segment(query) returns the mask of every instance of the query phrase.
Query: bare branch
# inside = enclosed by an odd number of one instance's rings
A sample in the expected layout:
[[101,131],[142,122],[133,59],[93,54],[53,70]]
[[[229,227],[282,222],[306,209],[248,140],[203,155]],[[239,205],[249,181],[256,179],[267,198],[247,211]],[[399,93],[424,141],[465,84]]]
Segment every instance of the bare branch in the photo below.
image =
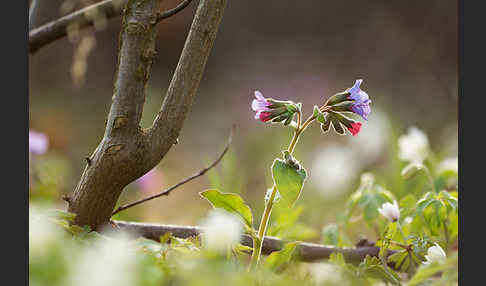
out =
[[[121,15],[124,8],[129,0],[106,0],[95,4],[91,5],[72,13],[30,31],[29,36],[29,51],[32,55],[39,49],[48,44],[67,35],[67,30],[70,25],[76,24],[79,29],[92,26],[94,25],[94,19],[88,17],[95,9],[99,13],[103,14],[107,19],[113,18]],[[156,21],[158,22],[163,19],[167,18],[176,14],[181,11],[190,4],[193,0],[185,0],[174,8],[161,13],[158,13]],[[31,5],[34,6],[36,1]],[[33,11],[34,7],[30,9]]]
[[68,26],[76,23],[79,29],[94,25],[94,19],[87,17],[94,9],[105,15],[107,19],[121,15],[123,7],[127,4],[128,0],[119,0],[115,1],[111,0],[106,0],[95,4],[91,5],[72,13],[30,31],[29,36],[29,52],[32,54],[42,47],[58,39],[65,37],[67,34],[67,30]]
[[207,60],[214,42],[227,0],[201,0],[198,7],[179,61],[166,94],[162,107],[154,121],[153,125],[148,132],[148,136],[153,148],[152,153],[162,158],[177,140],[181,129],[191,107],[204,71]]
[[219,163],[227,152],[232,142],[232,138],[234,131],[235,126],[233,126],[226,146],[223,151],[213,163],[207,167],[196,173],[184,179],[176,184],[161,192],[153,195],[119,207],[112,213],[112,216],[122,211],[132,207],[148,201],[162,196],[168,196],[172,191],[188,182],[201,176],[214,167]]
[[193,1],[191,0],[184,0],[177,6],[169,10],[159,13],[158,17],[157,18],[157,22],[158,22],[164,19],[172,16],[183,10],[186,7]]
[[35,17],[36,19],[36,13],[38,9],[39,0],[32,0],[30,4],[29,11],[29,31],[33,28]]
[[[368,246],[353,248],[340,248],[305,242],[299,242],[297,247],[299,260],[306,262],[312,262],[324,259],[328,259],[332,253],[342,253],[348,263],[359,263],[368,255],[378,257],[380,248],[375,246]],[[160,241],[160,237],[168,232],[177,237],[182,238],[186,238],[199,235],[201,232],[201,227],[191,226],[165,225],[143,223],[119,221],[112,221],[120,228],[132,232],[149,239]],[[286,241],[270,236],[264,236],[262,253],[267,255],[275,251],[281,250],[283,245]],[[246,246],[253,247],[253,241],[250,235],[242,235],[241,243]],[[394,251],[388,251],[388,255],[394,254]]]

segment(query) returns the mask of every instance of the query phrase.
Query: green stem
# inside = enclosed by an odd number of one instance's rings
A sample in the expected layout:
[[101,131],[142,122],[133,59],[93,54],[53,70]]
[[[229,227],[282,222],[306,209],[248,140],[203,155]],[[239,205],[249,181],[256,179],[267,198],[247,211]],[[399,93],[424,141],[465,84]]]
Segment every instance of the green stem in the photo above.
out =
[[263,243],[264,234],[265,234],[268,223],[270,216],[271,211],[273,207],[273,202],[277,192],[276,186],[274,184],[271,195],[268,201],[265,206],[264,212],[262,218],[259,228],[258,234],[258,238],[254,240],[254,251],[253,251],[250,263],[250,269],[253,269],[258,264],[261,254]]
[[428,167],[424,165],[422,165],[422,168],[426,174],[427,178],[428,176],[429,184],[430,184],[432,189],[435,192],[433,193],[437,193],[435,186],[434,180],[432,176]]
[[447,217],[443,223],[443,227],[445,238],[445,251],[447,251],[449,246],[449,240],[450,240],[448,231],[447,226],[447,221],[448,223]]
[[406,238],[406,236],[404,234],[404,233],[401,226],[399,222],[397,220],[396,224],[397,222],[397,226],[403,238],[403,240],[406,246],[407,243]]
[[[249,269],[254,269],[258,264],[261,254],[262,247],[263,245],[263,241],[266,230],[272,209],[274,200],[277,192],[277,189],[275,185],[273,185],[270,197],[268,201],[265,205],[264,212],[260,224],[258,232],[258,238],[253,239],[254,250],[253,251],[249,267]],[[295,131],[294,135],[290,144],[287,151],[291,154],[295,148],[297,142],[299,137],[305,129],[316,117],[311,116],[300,126],[300,115],[299,117],[298,122],[298,127]]]

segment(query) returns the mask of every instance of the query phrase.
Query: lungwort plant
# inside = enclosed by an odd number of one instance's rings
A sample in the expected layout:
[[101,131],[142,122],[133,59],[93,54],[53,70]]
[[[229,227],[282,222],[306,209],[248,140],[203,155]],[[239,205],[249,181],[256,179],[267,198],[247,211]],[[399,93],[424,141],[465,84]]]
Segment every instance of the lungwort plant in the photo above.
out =
[[271,98],[265,98],[260,91],[255,91],[255,98],[250,106],[255,112],[255,119],[265,122],[281,123],[285,126],[290,126],[293,132],[293,137],[287,149],[283,151],[283,157],[274,159],[271,169],[274,184],[265,195],[265,207],[258,230],[253,229],[253,216],[250,208],[239,195],[230,193],[223,193],[216,190],[208,190],[200,193],[216,208],[220,208],[239,216],[244,223],[247,233],[253,237],[253,250],[250,264],[250,268],[254,268],[259,262],[262,250],[263,240],[274,204],[278,202],[292,208],[300,196],[306,179],[308,175],[306,170],[292,154],[301,136],[311,123],[318,121],[323,132],[327,133],[332,127],[337,134],[346,135],[346,129],[355,137],[360,131],[363,124],[348,117],[345,113],[354,113],[366,120],[371,111],[370,106],[371,101],[367,93],[359,88],[363,80],[359,79],[355,82],[354,86],[332,96],[319,107],[314,105],[313,114],[303,121],[302,104],[291,101],[284,101]]

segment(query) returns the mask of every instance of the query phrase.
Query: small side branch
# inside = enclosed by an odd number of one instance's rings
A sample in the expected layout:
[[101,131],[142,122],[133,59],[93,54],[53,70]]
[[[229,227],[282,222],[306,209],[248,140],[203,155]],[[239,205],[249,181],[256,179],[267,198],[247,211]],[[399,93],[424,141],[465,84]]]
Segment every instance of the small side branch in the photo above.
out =
[[168,196],[172,191],[181,186],[203,175],[208,171],[217,165],[222,159],[227,152],[232,142],[233,133],[234,133],[235,126],[233,126],[226,146],[222,152],[218,157],[212,164],[198,172],[184,179],[176,184],[161,192],[157,194],[144,198],[128,204],[123,205],[117,208],[112,214],[112,216],[122,211],[135,206],[154,199],[163,196]]
[[184,0],[177,6],[169,10],[159,13],[158,17],[157,18],[157,22],[158,22],[164,19],[172,16],[183,10],[185,8],[193,1],[191,0]]
[[94,19],[86,16],[92,14],[92,11],[96,10],[100,13],[104,14],[107,19],[121,15],[123,9],[129,0],[120,0],[116,1],[110,0],[106,0],[95,4],[91,5],[72,13],[34,29],[29,34],[29,52],[32,54],[42,47],[58,39],[65,37],[67,34],[67,30],[68,26],[76,23],[79,29],[94,25]]
[[[96,9],[99,14],[103,14],[108,19],[116,17],[121,15],[124,8],[129,0],[106,0],[95,4],[91,5],[72,13],[30,31],[29,36],[29,51],[32,55],[38,50],[44,46],[67,35],[67,29],[69,25],[76,24],[79,29],[89,27],[94,25],[94,19],[86,15],[92,15]],[[157,22],[174,15],[181,11],[190,4],[193,0],[185,0],[174,8],[163,12],[159,13],[157,17]]]
[[[342,253],[347,262],[356,264],[361,262],[367,255],[378,257],[380,248],[375,246],[368,246],[353,248],[340,248],[327,246],[313,243],[299,242],[297,248],[299,260],[306,262],[312,262],[324,259],[328,259],[332,253]],[[159,241],[161,236],[169,232],[173,235],[180,238],[186,238],[199,235],[202,229],[200,227],[192,226],[164,225],[142,223],[119,221],[112,221],[116,226],[120,228],[137,234],[149,239]],[[267,255],[275,251],[281,250],[283,245],[286,241],[274,237],[264,236],[262,253]],[[241,239],[242,244],[249,247],[253,247],[253,241],[251,237],[245,234]],[[388,251],[388,255],[394,254],[394,251]]]
[[34,21],[36,17],[37,10],[38,8],[39,0],[32,0],[30,4],[29,11],[29,32],[33,27]]

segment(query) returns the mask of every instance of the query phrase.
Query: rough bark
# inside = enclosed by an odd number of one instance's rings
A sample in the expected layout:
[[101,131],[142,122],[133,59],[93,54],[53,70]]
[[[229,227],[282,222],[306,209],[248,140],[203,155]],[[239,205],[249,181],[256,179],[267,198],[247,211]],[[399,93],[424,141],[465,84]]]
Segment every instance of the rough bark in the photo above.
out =
[[184,121],[190,109],[204,71],[208,56],[213,45],[226,4],[226,0],[201,0],[199,4],[183,50],[169,87],[161,109],[148,133],[149,140],[152,148],[151,153],[155,154],[155,158],[162,158],[177,140]]
[[[299,242],[297,247],[298,257],[301,261],[308,262],[312,262],[324,259],[328,259],[333,252],[342,253],[348,263],[360,263],[368,255],[378,257],[380,248],[375,246],[368,246],[352,248],[340,248],[312,243],[303,242]],[[159,241],[161,236],[168,232],[177,237],[182,238],[186,238],[199,235],[202,229],[199,227],[191,226],[163,225],[142,223],[119,221],[114,221],[115,224],[122,229],[153,240]],[[281,250],[285,241],[271,236],[265,236],[263,243],[262,253],[267,255],[275,251]],[[249,247],[253,247],[253,241],[251,237],[245,234],[241,239],[241,244]],[[394,251],[388,251],[388,255],[394,254]]]
[[87,224],[94,228],[107,222],[122,190],[126,185],[151,169],[145,162],[148,155],[148,143],[139,125],[145,99],[145,87],[150,75],[152,61],[155,54],[154,46],[156,32],[155,25],[160,0],[136,1],[129,0],[122,21],[117,69],[111,108],[109,114],[103,139],[89,159],[81,178],[70,200],[69,211],[77,214],[75,222],[81,225]]
[[157,20],[160,0],[129,0],[124,11],[122,29],[120,36],[119,58],[113,97],[104,135],[99,145],[90,157],[80,180],[71,197],[66,198],[69,204],[68,210],[76,214],[75,224],[88,225],[95,229],[109,221],[114,207],[124,187],[152,169],[163,157],[176,141],[196,92],[222,16],[226,0],[202,0],[199,5],[177,67],[161,110],[154,122],[153,127],[147,130],[142,130],[139,125],[145,99],[145,87],[150,75],[152,62],[155,55],[154,43],[156,34],[155,27]]

